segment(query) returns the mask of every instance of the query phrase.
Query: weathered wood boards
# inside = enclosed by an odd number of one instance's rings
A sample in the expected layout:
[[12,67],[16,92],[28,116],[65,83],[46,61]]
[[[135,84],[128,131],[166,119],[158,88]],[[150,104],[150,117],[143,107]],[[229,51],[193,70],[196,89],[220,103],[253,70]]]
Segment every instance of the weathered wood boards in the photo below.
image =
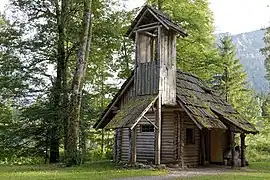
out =
[[245,152],[245,137],[246,135],[242,133],[240,137],[241,139],[241,166],[244,167],[245,167],[246,163]]
[[160,27],[159,34],[159,42],[158,40],[159,52],[160,68],[160,78],[159,82],[162,89],[161,93],[162,105],[176,105],[176,34],[171,32],[166,31],[165,29]]
[[160,164],[160,160],[161,144],[161,127],[162,129],[161,122],[162,119],[161,114],[161,98],[159,94],[159,97],[156,102],[156,124],[157,128],[155,134],[155,164],[159,165]]
[[176,34],[168,31],[161,26],[155,26],[158,30],[157,36],[150,36],[143,31],[141,30],[136,32],[136,49],[135,80],[135,87],[136,95],[145,95],[161,93],[161,105],[176,105]]
[[235,159],[235,135],[233,131],[231,131],[231,141],[230,145],[231,151],[232,152],[231,154],[232,158],[231,156],[232,162],[232,168],[234,168],[236,164]]

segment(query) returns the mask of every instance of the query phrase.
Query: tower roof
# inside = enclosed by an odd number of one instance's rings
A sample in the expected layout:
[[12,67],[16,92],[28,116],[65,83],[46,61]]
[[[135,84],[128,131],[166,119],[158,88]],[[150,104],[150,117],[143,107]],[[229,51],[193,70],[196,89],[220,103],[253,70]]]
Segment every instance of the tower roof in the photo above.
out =
[[134,35],[134,30],[138,28],[139,26],[144,25],[155,23],[159,24],[166,28],[168,30],[174,31],[184,37],[185,37],[188,35],[179,25],[175,23],[167,16],[162,12],[148,5],[145,5],[139,12],[132,23],[126,34],[129,37],[133,37]]

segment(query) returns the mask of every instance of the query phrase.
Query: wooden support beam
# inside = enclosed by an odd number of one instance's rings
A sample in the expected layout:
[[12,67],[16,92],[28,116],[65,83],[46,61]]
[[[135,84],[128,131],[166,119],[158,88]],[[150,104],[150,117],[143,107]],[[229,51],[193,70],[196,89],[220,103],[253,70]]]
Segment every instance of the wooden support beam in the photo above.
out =
[[154,34],[146,31],[142,33],[150,37],[156,37],[158,36]]
[[122,142],[123,138],[122,140],[123,134],[123,128],[121,128],[117,131],[119,131],[119,135],[118,140],[119,138],[118,149],[118,162],[122,161],[121,160],[122,150]]
[[119,150],[118,145],[119,147],[118,142],[119,144],[118,139],[118,129],[119,128],[115,129],[114,144],[114,162],[117,163],[119,159]]
[[240,137],[241,137],[241,167],[245,167],[246,164],[245,159],[246,159],[245,156],[245,138],[246,136],[243,132]]
[[137,130],[137,126],[133,129],[132,130],[132,164],[135,164],[136,162],[136,144]]
[[128,36],[128,37],[132,37],[131,36],[134,32],[134,28],[136,28],[140,23],[145,16],[147,12],[148,11],[145,11],[137,22],[133,29],[131,30],[129,35]]
[[169,28],[160,18],[155,15],[155,13],[152,13],[154,12],[149,9],[149,12],[162,24],[168,31],[169,29]]
[[160,156],[161,140],[161,99],[159,94],[159,97],[156,102],[156,107],[157,105],[156,112],[156,124],[157,128],[155,132],[155,164],[158,165],[160,164]]
[[203,166],[205,163],[205,156],[206,158],[205,151],[205,134],[204,130],[199,131],[201,132],[201,165]]
[[146,27],[141,29],[136,30],[136,33],[147,31],[154,30],[154,29],[158,29],[159,28],[158,24],[157,26]]
[[231,131],[231,145],[230,143],[231,147],[231,152],[232,158],[231,156],[232,160],[231,164],[232,162],[232,168],[234,168],[236,163],[235,162],[235,157],[234,159],[235,153],[235,135],[233,131]]
[[152,26],[160,25],[160,23],[159,22],[155,22],[153,23],[142,25],[137,27],[136,30],[139,29]]
[[146,120],[157,129],[159,128],[148,118],[149,117],[144,116],[142,117]]

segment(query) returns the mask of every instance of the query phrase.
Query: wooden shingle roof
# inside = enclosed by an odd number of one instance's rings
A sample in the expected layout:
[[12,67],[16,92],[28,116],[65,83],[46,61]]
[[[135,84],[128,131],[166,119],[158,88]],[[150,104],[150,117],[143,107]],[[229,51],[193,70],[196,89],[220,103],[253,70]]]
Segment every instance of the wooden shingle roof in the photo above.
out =
[[[246,133],[256,133],[258,132],[254,126],[240,115],[232,106],[220,97],[213,91],[205,85],[205,83],[199,78],[189,73],[184,72],[180,70],[177,70],[176,78],[177,82],[176,81],[177,88],[176,86],[177,103],[181,106],[200,129],[204,128],[211,129],[221,129],[225,130],[229,127],[235,127],[240,130]],[[142,115],[154,102],[157,97],[156,95],[139,96],[135,97],[128,102],[123,109],[122,109],[116,114],[111,110],[118,97],[125,91],[126,87],[133,83],[134,79],[132,74],[128,80],[124,84],[113,100],[104,112],[101,117],[95,125],[94,128],[102,128],[111,129],[125,127],[131,127]]]
[[162,12],[149,5],[145,5],[139,12],[132,23],[126,34],[126,35],[130,37],[134,36],[133,31],[141,25],[145,25],[153,23],[160,23],[160,25],[163,25],[167,30],[171,30],[174,31],[184,37],[188,36],[188,35],[179,25],[175,23],[166,15]]
[[214,128],[225,129],[227,125],[232,125],[244,132],[249,133],[258,133],[255,127],[241,116],[230,104],[225,101],[214,92],[206,86],[202,80],[195,76],[189,73],[184,72],[180,70],[177,70],[177,99],[179,103],[193,119],[197,122],[199,126],[210,129]]
[[105,129],[109,129],[122,128],[124,127],[129,128],[133,126],[136,122],[140,120],[145,113],[146,113],[156,100],[158,96],[159,95],[148,95],[144,96],[139,96],[135,97],[128,102],[123,109],[122,108],[106,126]]

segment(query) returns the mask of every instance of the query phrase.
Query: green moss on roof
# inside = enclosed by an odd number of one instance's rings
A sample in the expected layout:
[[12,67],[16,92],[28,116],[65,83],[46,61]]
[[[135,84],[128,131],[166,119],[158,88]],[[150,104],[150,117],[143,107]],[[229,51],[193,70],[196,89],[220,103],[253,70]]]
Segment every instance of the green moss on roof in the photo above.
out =
[[240,129],[246,132],[252,133],[256,133],[257,131],[255,127],[241,116],[238,112],[234,110],[232,106],[225,101],[220,97],[215,94],[211,89],[207,87],[203,81],[197,77],[189,73],[183,72],[181,70],[177,70],[177,99],[188,109],[190,114],[194,116],[194,120],[195,118],[199,124],[206,128],[216,128],[225,129],[226,127],[220,120],[219,116],[221,116],[226,120]]
[[142,113],[157,97],[157,95],[146,95],[144,96],[138,96],[130,100],[129,101],[125,106],[125,107],[118,112],[113,119],[109,122],[105,128],[108,129],[120,128],[125,127],[130,127],[134,124],[136,120]]

